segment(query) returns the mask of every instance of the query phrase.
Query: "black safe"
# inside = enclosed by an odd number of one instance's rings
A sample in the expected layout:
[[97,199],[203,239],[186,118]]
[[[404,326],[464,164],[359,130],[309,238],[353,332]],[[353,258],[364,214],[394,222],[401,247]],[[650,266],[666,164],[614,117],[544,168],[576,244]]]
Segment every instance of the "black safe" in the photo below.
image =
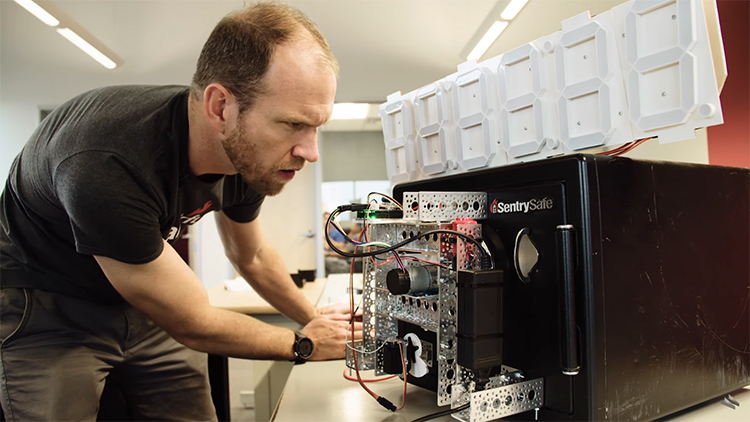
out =
[[[397,185],[393,196],[400,201],[404,192],[433,191],[488,192],[488,218],[482,221],[483,231],[494,230],[506,249],[495,262],[504,273],[502,305],[502,364],[522,370],[526,379],[544,378],[544,406],[538,413],[539,420],[645,420],[659,418],[750,385],[750,173],[749,169],[588,155],[573,155]],[[533,411],[512,418],[534,419]]]

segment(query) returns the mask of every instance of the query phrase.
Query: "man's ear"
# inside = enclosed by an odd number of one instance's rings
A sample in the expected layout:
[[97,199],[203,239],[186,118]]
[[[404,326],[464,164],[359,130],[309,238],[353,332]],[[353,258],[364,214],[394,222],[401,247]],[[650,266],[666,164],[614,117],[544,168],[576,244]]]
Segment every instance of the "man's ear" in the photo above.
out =
[[219,133],[226,134],[236,126],[238,113],[238,106],[234,96],[223,85],[216,83],[212,83],[205,88],[203,98],[203,105],[206,116],[211,127]]

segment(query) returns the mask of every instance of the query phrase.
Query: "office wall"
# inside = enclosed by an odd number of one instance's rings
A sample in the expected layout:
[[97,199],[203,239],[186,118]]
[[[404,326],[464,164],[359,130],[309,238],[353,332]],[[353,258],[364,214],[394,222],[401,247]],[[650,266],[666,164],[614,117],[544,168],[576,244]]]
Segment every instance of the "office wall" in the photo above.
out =
[[[182,39],[182,48],[159,52],[170,61],[160,60],[161,66],[148,66],[132,63],[109,71],[90,58],[14,2],[2,0],[0,4],[0,182],[4,184],[10,165],[38,124],[40,109],[58,106],[79,93],[101,86],[129,84],[189,84],[201,46],[211,29],[196,25],[195,19],[217,22],[222,15],[242,3],[237,1],[207,2],[191,2],[190,9],[176,2],[150,2],[149,6],[169,9],[174,19],[167,22],[151,22],[148,16],[142,16],[143,26],[141,36],[169,43],[173,26],[198,26],[188,39]],[[138,44],[129,42],[130,30],[113,25],[114,20],[122,14],[140,13],[138,6],[126,7],[108,1],[92,2],[69,2],[55,3],[64,11],[79,18],[78,23],[96,35],[99,40],[124,56],[131,57],[140,53]],[[53,57],[41,57],[38,49],[30,48],[33,43],[44,44],[46,48],[59,53]],[[189,14],[199,7],[201,14]]]
[[745,167],[750,167],[750,2],[733,0],[718,0],[719,15],[727,63],[728,75],[720,97],[725,124],[708,128],[708,139],[709,159],[711,164]]
[[358,180],[388,180],[385,161],[385,150],[382,131],[356,132],[325,132],[321,133],[320,148],[320,160],[323,166],[322,174],[323,182]]

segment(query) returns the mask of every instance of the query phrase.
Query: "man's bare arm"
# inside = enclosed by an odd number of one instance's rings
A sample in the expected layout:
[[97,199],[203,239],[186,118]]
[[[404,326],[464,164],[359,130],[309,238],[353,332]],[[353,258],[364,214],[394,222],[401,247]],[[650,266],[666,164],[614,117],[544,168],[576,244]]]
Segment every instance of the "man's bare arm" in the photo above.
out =
[[[163,253],[155,260],[146,264],[135,265],[123,263],[106,257],[96,256],[97,261],[116,290],[131,304],[145,313],[178,341],[193,349],[216,354],[241,358],[288,360],[294,358],[293,349],[294,335],[291,330],[266,324],[248,316],[212,307],[209,303],[207,293],[202,283],[169,244],[165,243]],[[344,357],[347,322],[320,316],[311,320],[302,330],[316,344],[312,360],[336,359]]]
[[307,300],[291,278],[282,259],[262,233],[259,218],[249,223],[239,223],[232,220],[222,213],[217,211],[216,216],[217,225],[224,246],[226,255],[243,278],[255,289],[258,294],[286,316],[303,325],[319,314],[315,307]]

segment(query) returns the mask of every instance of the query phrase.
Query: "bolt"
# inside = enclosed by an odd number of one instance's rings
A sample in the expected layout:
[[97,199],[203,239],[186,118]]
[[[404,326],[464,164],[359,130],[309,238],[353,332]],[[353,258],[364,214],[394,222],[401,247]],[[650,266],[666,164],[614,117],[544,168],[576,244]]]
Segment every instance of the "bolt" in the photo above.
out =
[[664,97],[666,97],[667,93],[666,95],[666,92],[662,92],[661,96],[662,95]]
[[528,130],[528,127],[526,126],[524,126],[524,130]]
[[583,58],[586,59],[587,59],[587,55],[584,55]]
[[625,36],[625,33],[622,33],[622,38],[625,38],[626,34]]
[[623,112],[621,111],[618,113],[621,117],[623,114]]
[[676,20],[677,18],[677,16],[676,15],[672,15],[672,20]]
[[579,125],[580,127],[581,124],[580,120],[579,122],[578,120],[577,125]]

